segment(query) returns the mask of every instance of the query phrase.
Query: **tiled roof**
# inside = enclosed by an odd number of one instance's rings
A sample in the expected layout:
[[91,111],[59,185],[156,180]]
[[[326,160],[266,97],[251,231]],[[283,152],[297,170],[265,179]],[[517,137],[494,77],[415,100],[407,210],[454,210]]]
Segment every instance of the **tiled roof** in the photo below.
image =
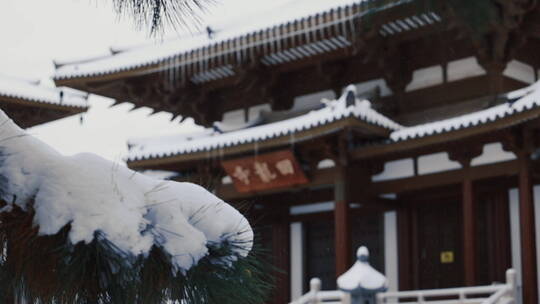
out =
[[[160,158],[213,150],[249,143],[260,142],[281,136],[289,135],[351,117],[367,123],[387,129],[391,131],[387,143],[394,143],[446,133],[479,126],[514,116],[520,113],[525,113],[540,106],[540,81],[527,88],[507,94],[508,102],[483,110],[448,119],[408,127],[402,126],[372,109],[368,101],[356,99],[353,104],[347,103],[347,92],[337,100],[329,102],[325,107],[294,118],[223,134],[219,134],[208,132],[189,138],[184,137],[178,140],[169,140],[172,138],[153,139],[146,142],[139,142],[133,146],[128,155],[127,161],[135,161],[147,159]],[[517,119],[508,125],[517,124],[523,122]],[[350,86],[346,92],[354,89]]]
[[168,157],[177,155],[208,151],[245,144],[259,142],[287,135],[292,136],[297,133],[352,117],[368,124],[386,129],[390,131],[402,128],[403,127],[371,108],[369,101],[356,99],[352,102],[347,102],[348,91],[354,94],[355,86],[349,86],[345,92],[338,100],[330,101],[322,108],[303,115],[277,122],[222,134],[216,133],[207,133],[191,139],[172,141],[170,137],[163,138],[161,142],[157,139],[149,140],[147,144],[140,141],[131,147],[126,161],[133,161],[146,159]]
[[[177,78],[184,79],[186,72],[193,82],[202,82],[231,76],[235,73],[231,68],[232,62],[241,62],[245,59],[256,54],[262,55],[261,62],[266,65],[278,64],[331,51],[350,46],[356,34],[353,19],[365,14],[382,10],[411,2],[411,0],[380,1],[381,6],[376,9],[371,8],[359,13],[359,7],[363,4],[361,0],[288,0],[267,9],[236,17],[214,25],[210,25],[214,33],[211,39],[205,33],[164,42],[161,46],[154,44],[118,52],[93,59],[59,65],[53,78],[58,81],[74,78],[96,77],[147,68],[155,72],[170,68],[177,70],[183,70]],[[427,12],[383,24],[380,30],[380,36],[387,36],[420,28],[441,21],[441,17],[433,12]]]
[[425,137],[472,127],[478,126],[499,120],[540,106],[540,81],[528,87],[508,94],[508,102],[483,110],[448,119],[428,123],[404,128],[395,131],[391,133],[390,139],[395,142]]
[[43,86],[27,81],[4,76],[0,76],[0,100],[2,97],[6,98],[15,99],[38,103],[69,107],[82,108],[87,108],[86,95],[81,93],[79,94],[73,93],[72,90],[68,92],[58,88],[48,87]]

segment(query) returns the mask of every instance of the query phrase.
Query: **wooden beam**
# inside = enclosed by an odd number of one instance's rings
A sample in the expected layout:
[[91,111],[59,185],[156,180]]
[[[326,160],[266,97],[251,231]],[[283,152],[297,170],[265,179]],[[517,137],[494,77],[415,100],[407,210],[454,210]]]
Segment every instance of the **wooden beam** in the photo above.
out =
[[467,173],[471,180],[478,180],[502,176],[508,176],[517,175],[519,170],[517,160],[508,161],[491,164],[472,167],[468,172],[461,169],[417,176],[408,178],[404,178],[387,181],[373,183],[369,188],[372,195],[388,193],[399,193],[423,189],[461,183],[464,179]]
[[271,206],[277,203],[281,205],[282,204],[289,206],[295,206],[309,204],[332,201],[334,197],[333,188],[329,186],[328,187],[310,188],[303,189],[298,191],[277,193],[270,195],[263,196],[257,195],[258,202]]
[[522,266],[523,298],[525,304],[534,304],[538,303],[537,277],[536,245],[535,232],[535,218],[533,194],[531,178],[531,168],[530,155],[527,153],[521,153],[518,158],[519,174],[519,195],[521,239]]

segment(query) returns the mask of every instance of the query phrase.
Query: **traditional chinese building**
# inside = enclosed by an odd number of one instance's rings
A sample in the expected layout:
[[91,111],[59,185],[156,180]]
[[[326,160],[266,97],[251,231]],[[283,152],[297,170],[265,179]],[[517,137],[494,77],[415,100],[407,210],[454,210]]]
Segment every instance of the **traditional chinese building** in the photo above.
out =
[[207,129],[192,134],[132,141],[127,163],[131,168],[175,171],[178,179],[203,183],[231,203],[252,202],[251,214],[273,256],[274,263],[287,272],[278,275],[275,303],[284,303],[306,291],[309,277],[321,277],[325,289],[334,287],[336,277],[350,267],[353,250],[364,244],[370,249],[373,265],[387,275],[393,289],[403,290],[486,284],[503,280],[506,268],[517,268],[524,303],[538,303],[537,238],[536,222],[540,222],[540,182],[537,177],[539,138],[540,95],[536,83],[540,66],[540,12],[535,0],[477,1],[479,10],[450,1],[395,0],[351,1],[295,0],[241,21],[212,27],[213,37],[202,35],[163,44],[113,52],[110,56],[61,66],[56,71],[56,83],[148,107],[192,118]]
[[6,112],[19,126],[26,128],[69,116],[84,112],[87,110],[86,94],[69,92],[60,89],[41,86],[36,82],[1,76],[0,77],[0,108]]

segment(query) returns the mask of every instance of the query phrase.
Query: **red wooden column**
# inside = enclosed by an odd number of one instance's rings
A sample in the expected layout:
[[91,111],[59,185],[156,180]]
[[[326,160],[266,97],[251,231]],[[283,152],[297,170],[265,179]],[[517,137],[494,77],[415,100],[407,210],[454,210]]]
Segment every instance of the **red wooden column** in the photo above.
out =
[[411,209],[410,204],[402,204],[397,210],[398,240],[398,262],[399,290],[409,290],[413,289],[413,277],[414,273],[412,249],[412,240]]
[[523,299],[525,304],[538,304],[537,278],[536,244],[535,242],[535,220],[534,205],[530,167],[531,169],[530,155],[527,153],[518,153],[519,171],[519,194],[521,241],[522,263]]
[[288,303],[290,300],[290,278],[289,274],[290,270],[290,225],[288,221],[288,215],[281,211],[280,213],[275,215],[274,221],[272,225],[272,246],[273,264],[278,270],[275,274],[275,284],[272,302],[275,304],[279,304]]
[[350,266],[351,245],[349,209],[349,206],[347,186],[348,182],[344,173],[344,170],[340,170],[340,175],[337,179],[334,185],[334,199],[335,203],[334,210],[335,244],[336,277],[342,274],[348,270]]
[[348,270],[350,266],[351,258],[351,244],[349,203],[350,197],[349,185],[350,185],[350,171],[348,168],[349,164],[346,132],[340,136],[338,143],[338,153],[336,161],[336,174],[334,186],[334,219],[335,241],[335,264],[336,278]]
[[464,269],[465,286],[472,286],[476,285],[476,240],[475,209],[476,209],[474,196],[473,181],[469,173],[470,163],[470,158],[467,161],[462,163],[466,173],[462,185],[462,201],[463,223],[463,247]]
[[470,168],[472,159],[482,154],[482,149],[483,145],[472,145],[464,149],[449,152],[450,159],[457,161],[461,164],[465,173],[462,182],[462,195],[463,243],[463,264],[464,282],[466,286],[475,286],[477,277],[476,257],[476,207],[472,176]]

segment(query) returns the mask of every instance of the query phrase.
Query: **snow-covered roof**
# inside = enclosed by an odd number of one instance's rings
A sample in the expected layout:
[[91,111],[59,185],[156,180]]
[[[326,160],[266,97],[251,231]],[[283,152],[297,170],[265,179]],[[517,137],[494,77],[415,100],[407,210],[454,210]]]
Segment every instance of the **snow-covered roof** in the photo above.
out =
[[199,133],[191,139],[177,141],[170,137],[160,139],[153,139],[146,142],[138,141],[130,141],[131,147],[127,157],[127,161],[135,161],[145,159],[167,157],[184,154],[215,150],[245,144],[259,142],[283,136],[293,136],[297,133],[349,118],[354,118],[362,122],[390,131],[402,128],[403,127],[371,108],[369,101],[356,99],[351,102],[347,97],[350,91],[353,95],[355,91],[355,86],[349,86],[343,95],[337,100],[326,102],[326,106],[303,115],[281,121],[222,134],[215,132]]
[[59,106],[82,108],[87,108],[88,106],[86,98],[86,94],[73,92],[73,90],[67,89],[66,90],[53,87],[48,87],[40,85],[35,82],[0,75],[0,100],[2,97],[7,98],[45,104],[51,104]]
[[[224,58],[235,57],[237,61],[256,53],[264,53],[263,63],[271,65],[350,46],[354,29],[352,19],[359,16],[353,14],[353,8],[361,4],[362,0],[280,0],[269,6],[247,14],[237,15],[230,11],[226,20],[209,25],[214,34],[211,39],[206,32],[165,42],[159,46],[155,44],[124,50],[89,60],[58,64],[54,79],[59,80],[100,76],[147,68],[153,71],[157,71],[173,66],[178,67],[196,63],[192,69],[199,71],[194,80],[201,78],[224,77],[233,73]],[[381,35],[385,36],[442,21],[433,11],[416,16],[407,23],[403,22],[381,29]],[[286,50],[279,39],[305,40],[304,47],[296,47]],[[412,0],[396,0],[380,8],[384,9],[410,2]],[[330,32],[338,33],[334,35],[327,34]],[[210,66],[217,64],[213,70]],[[369,12],[376,11],[370,8]]]
[[[353,104],[347,103],[347,93],[343,94],[338,100],[328,102],[325,107],[294,118],[223,134],[209,132],[201,133],[188,139],[184,135],[183,140],[171,140],[171,138],[157,138],[147,141],[140,141],[131,148],[126,161],[134,161],[175,156],[219,149],[250,143],[260,142],[282,136],[290,135],[347,118],[352,117],[369,124],[381,127],[390,131],[388,141],[384,144],[397,143],[409,140],[422,138],[480,126],[493,122],[508,119],[502,128],[521,123],[527,119],[532,119],[540,116],[540,111],[536,115],[530,110],[540,109],[540,81],[524,89],[507,94],[508,102],[483,110],[448,119],[412,126],[403,126],[395,122],[371,108],[369,101],[356,99]],[[353,87],[348,87],[347,92]]]
[[[390,139],[395,142],[420,138],[482,125],[492,122],[539,107],[540,103],[540,81],[528,87],[514,92],[509,93],[507,97],[509,101],[505,103],[483,110],[448,119],[428,123],[404,128],[391,132]],[[514,123],[519,123],[522,121],[517,121]]]

